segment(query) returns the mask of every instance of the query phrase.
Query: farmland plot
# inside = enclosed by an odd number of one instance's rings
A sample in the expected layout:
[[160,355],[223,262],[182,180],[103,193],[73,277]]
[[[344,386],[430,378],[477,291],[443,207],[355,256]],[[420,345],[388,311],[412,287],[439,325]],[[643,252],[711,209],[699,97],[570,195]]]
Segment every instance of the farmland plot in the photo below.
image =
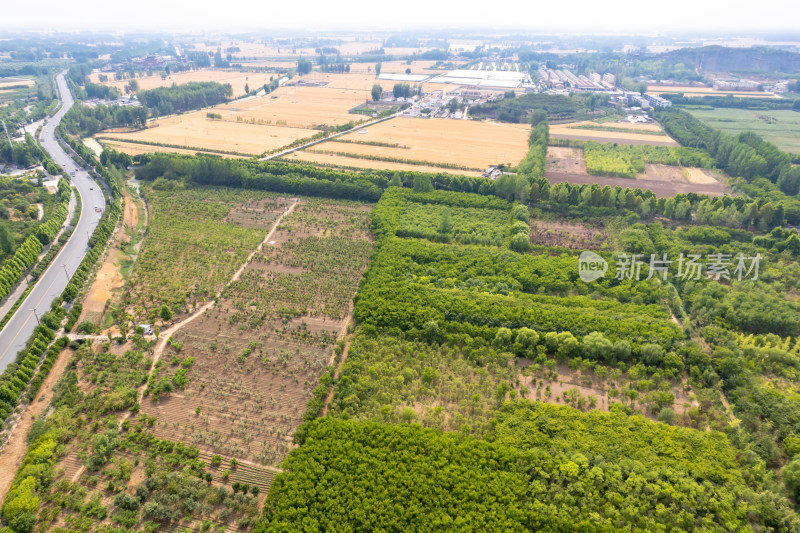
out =
[[345,144],[338,142],[327,142],[316,146],[309,152],[345,153],[355,158],[369,159],[375,157],[386,159],[391,157],[392,161],[372,160],[373,168],[390,168],[385,163],[401,163],[405,160],[417,161],[458,166],[462,169],[484,169],[492,164],[504,163],[515,164],[526,155],[528,148],[527,142],[530,129],[530,125],[513,125],[461,120],[438,120],[407,118],[398,118],[369,126],[364,133],[353,133],[346,135],[340,139],[370,143],[394,144],[399,147],[388,147],[375,144]]
[[713,196],[721,196],[725,190],[724,184],[716,178],[711,170],[693,167],[682,167],[660,164],[646,163],[644,172],[633,178],[629,178],[589,175],[583,149],[574,147],[548,147],[545,176],[552,183],[567,182],[573,184],[597,184],[604,186],[629,188],[634,187],[651,190],[658,196],[668,197],[680,193],[688,193],[707,194]]
[[302,420],[306,405],[331,359],[333,346],[349,320],[350,304],[372,249],[369,237],[369,207],[358,203],[303,199],[293,213],[284,217],[270,241],[254,257],[239,279],[225,288],[218,305],[178,332],[170,344],[171,362],[164,364],[151,382],[152,391],[143,404],[144,412],[157,416],[156,435],[190,443],[204,450],[264,464],[279,464],[289,451],[293,433]]
[[[231,85],[234,97],[245,95],[245,86],[253,90],[271,82],[270,78],[274,78],[275,73],[257,73],[253,72],[210,69],[202,69],[190,71],[178,72],[163,77],[158,73],[147,76],[135,78],[140,90],[149,90],[161,87],[168,87],[174,84],[180,85],[192,82],[201,82],[205,81]],[[131,80],[114,80],[113,75],[111,80],[102,83],[124,92],[124,88]],[[100,83],[100,73],[92,73],[89,79],[95,83]]]
[[[135,390],[146,377],[151,362],[145,351],[107,345],[93,347],[85,343],[75,355],[76,365],[70,367],[53,391],[61,398],[61,409],[52,417],[71,429],[61,444],[65,449],[56,465],[53,482],[42,489],[37,531],[101,531],[123,525],[133,530],[170,531],[199,528],[204,522],[220,529],[253,526],[275,473],[250,465],[233,465],[229,458],[217,461],[200,455],[197,449],[180,443],[157,439],[151,432],[153,421],[145,415],[128,419],[119,426],[117,416],[135,405]],[[85,416],[90,423],[76,424],[64,412],[64,403],[77,410],[78,418]],[[180,498],[175,494],[180,486]]]
[[678,146],[680,145],[664,133],[660,126],[653,124],[606,123],[581,122],[550,125],[550,137],[556,139],[571,139],[588,141],[607,142],[636,145],[640,144],[660,146]]
[[600,249],[608,238],[608,234],[601,225],[597,226],[568,220],[536,220],[531,222],[531,244],[542,245],[550,247],[555,246],[579,250],[594,249]]
[[208,188],[174,192],[154,191],[147,196],[152,208],[150,226],[130,281],[123,294],[122,303],[136,319],[155,321],[161,305],[167,305],[176,313],[187,311],[213,296],[244,262],[246,258],[265,237],[269,226],[287,206],[289,201],[263,192]]
[[119,143],[130,143],[143,147],[148,146],[149,152],[187,150],[191,153],[199,151],[219,152],[234,155],[256,155],[287,145],[298,139],[311,136],[319,132],[312,129],[271,125],[264,123],[252,123],[237,119],[237,111],[229,110],[221,112],[224,120],[214,120],[207,117],[207,109],[157,120],[147,129],[134,132],[103,133],[96,137],[101,140],[110,140]]
[[[347,156],[334,153],[322,153],[302,150],[293,152],[281,158],[283,161],[299,163],[308,163],[319,166],[341,169],[350,169],[357,170],[374,168],[378,167],[387,170],[396,170],[413,172],[444,173],[479,177],[481,172],[464,170],[459,168],[447,168],[439,166],[420,165],[390,161],[378,161]],[[125,153],[131,153],[126,148]]]
[[239,120],[261,124],[313,129],[322,125],[338,125],[352,121],[354,116],[348,113],[349,109],[364,102],[369,96],[366,92],[372,87],[370,82],[367,88],[358,88],[284,86],[266,96],[217,106],[214,111],[221,114],[223,120]]

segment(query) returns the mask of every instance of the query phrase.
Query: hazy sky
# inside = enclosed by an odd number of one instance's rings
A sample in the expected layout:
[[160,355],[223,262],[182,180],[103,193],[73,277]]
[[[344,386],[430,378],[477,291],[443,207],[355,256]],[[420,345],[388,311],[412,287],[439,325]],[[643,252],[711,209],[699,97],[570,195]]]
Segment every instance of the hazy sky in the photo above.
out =
[[510,28],[534,31],[588,31],[600,33],[619,31],[636,32],[683,29],[716,33],[721,30],[734,30],[750,34],[774,30],[796,30],[800,13],[800,0],[765,0],[739,3],[734,0],[609,1],[587,0],[510,0],[495,2],[485,0],[388,2],[377,0],[236,0],[232,1],[206,0],[132,0],[126,1],[92,0],[4,0],[0,13],[0,28],[22,28],[56,30],[81,29],[113,30],[118,29],[196,29],[321,28],[396,29],[465,27],[493,29]]

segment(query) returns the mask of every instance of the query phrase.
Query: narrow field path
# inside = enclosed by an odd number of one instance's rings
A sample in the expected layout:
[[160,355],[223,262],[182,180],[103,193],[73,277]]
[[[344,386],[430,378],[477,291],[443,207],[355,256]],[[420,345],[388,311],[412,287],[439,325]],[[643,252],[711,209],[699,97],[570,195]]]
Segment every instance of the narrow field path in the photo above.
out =
[[[283,218],[294,210],[298,203],[297,199],[292,199],[292,203],[276,220],[268,233],[261,243],[249,255],[243,264],[234,274],[231,279],[215,296],[212,300],[199,308],[187,318],[173,325],[161,332],[153,352],[153,358],[150,369],[148,373],[148,381],[154,370],[156,365],[160,359],[168,340],[179,330],[199,317],[214,306],[216,301],[221,295],[225,287],[238,280],[245,268],[249,265],[256,253],[262,250],[264,245],[271,239],[279,226]],[[137,395],[137,402],[141,404],[148,383],[146,382],[140,386]],[[120,424],[129,418],[131,414],[128,410],[120,421]]]
[[401,111],[387,117],[380,118],[363,123],[344,131],[332,134],[323,138],[314,140],[304,144],[268,155],[258,160],[265,161],[281,157],[297,151],[300,151],[310,147],[359,130],[387,120],[393,119],[401,115]]
[[[347,330],[353,318],[354,308],[352,298],[349,305],[349,312],[340,329],[339,336],[339,340],[346,339],[345,345],[338,365],[334,372],[334,381],[339,378],[343,365],[348,356],[350,345],[350,339],[347,335]],[[334,384],[331,384],[330,388],[326,397],[321,416],[326,416],[334,393]],[[333,354],[329,362],[329,366],[332,365],[335,359],[335,354]]]

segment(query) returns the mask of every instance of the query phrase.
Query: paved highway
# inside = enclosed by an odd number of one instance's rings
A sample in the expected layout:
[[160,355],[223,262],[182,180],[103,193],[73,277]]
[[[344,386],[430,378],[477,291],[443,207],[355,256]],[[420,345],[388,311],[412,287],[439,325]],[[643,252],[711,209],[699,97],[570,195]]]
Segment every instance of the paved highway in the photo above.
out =
[[101,210],[105,210],[105,201],[101,188],[94,182],[86,171],[79,168],[57,142],[55,136],[55,131],[62,117],[74,103],[73,99],[65,79],[65,73],[61,73],[56,78],[62,104],[59,110],[42,129],[40,140],[44,148],[59,165],[70,174],[74,173],[72,180],[82,199],[82,206],[80,219],[72,235],[30,293],[25,301],[0,333],[0,373],[16,359],[16,355],[28,340],[37,324],[36,313],[40,316],[48,310],[53,302],[62,292],[68,281],[67,275],[72,276],[88,250],[88,240],[98,223],[102,212],[96,212],[95,206]]

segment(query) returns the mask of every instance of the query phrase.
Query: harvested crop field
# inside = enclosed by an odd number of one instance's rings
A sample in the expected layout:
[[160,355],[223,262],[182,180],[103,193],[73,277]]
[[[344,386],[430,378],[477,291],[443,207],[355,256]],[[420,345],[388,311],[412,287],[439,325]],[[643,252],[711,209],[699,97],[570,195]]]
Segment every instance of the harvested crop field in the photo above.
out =
[[[338,152],[358,155],[364,157],[396,158],[395,163],[411,160],[453,165],[473,169],[484,169],[490,165],[501,163],[516,164],[527,154],[530,126],[459,120],[441,120],[406,118],[401,117],[370,126],[365,129],[366,133],[354,132],[339,138],[353,143],[326,142],[314,147],[316,152]],[[388,168],[385,161],[371,161],[373,168]],[[391,147],[357,143],[382,143],[399,145],[399,147]]]
[[360,203],[328,200],[302,199],[294,211],[283,218],[277,229],[236,280],[226,287],[217,305],[178,332],[165,353],[173,362],[161,368],[158,380],[185,375],[184,387],[165,394],[150,394],[142,404],[142,411],[158,418],[153,430],[157,435],[190,443],[209,453],[218,453],[263,464],[280,464],[290,449],[294,431],[302,421],[305,410],[320,377],[333,360],[335,343],[342,336],[351,315],[351,302],[372,250],[369,229],[371,206]]
[[581,122],[567,123],[559,125],[571,129],[586,130],[588,131],[594,129],[600,131],[604,129],[612,129],[627,130],[622,133],[632,133],[649,132],[666,134],[660,124],[654,122],[648,123],[633,123],[626,121],[612,121],[606,122],[582,121]]
[[106,146],[110,148],[127,154],[133,156],[145,153],[174,153],[190,155],[194,155],[198,153],[207,153],[228,158],[240,158],[248,156],[241,156],[216,152],[207,150],[174,148],[166,146],[157,146],[132,142],[124,142],[111,140],[110,138],[101,136],[96,138],[100,140],[101,146]]
[[364,117],[348,113],[350,109],[364,102],[368,96],[367,92],[371,87],[371,83],[364,90],[349,88],[285,86],[263,97],[253,98],[245,101],[223,104],[214,108],[214,112],[222,114],[222,121],[237,121],[240,117],[243,122],[253,122],[260,124],[286,126],[292,128],[311,128],[324,125],[330,126],[344,124]]
[[[643,144],[658,146],[680,146],[677,142],[665,134],[661,135],[655,135],[642,132],[646,131],[651,132],[661,129],[656,125],[642,125],[646,126],[655,126],[655,129],[636,128],[633,124],[621,123],[609,123],[597,124],[598,127],[609,127],[632,130],[627,132],[615,131],[605,131],[598,129],[583,129],[574,127],[585,123],[570,123],[554,125],[550,125],[550,137],[556,139],[571,139],[583,141],[611,142],[634,145]],[[634,131],[634,129],[642,130],[640,132]],[[596,123],[587,123],[591,125]]]
[[206,150],[231,153],[231,155],[258,155],[284,146],[296,140],[317,134],[317,130],[243,122],[237,122],[233,111],[218,111],[233,120],[216,120],[208,118],[206,110],[203,110],[157,120],[147,129],[134,132],[102,135],[98,138],[108,137],[125,141],[162,144],[166,147],[151,146],[148,151],[172,151],[176,148],[192,152]]
[[23,86],[27,87],[31,87],[35,85],[35,80],[27,78],[0,78],[0,89],[8,89]]
[[281,160],[293,162],[305,162],[320,166],[345,169],[355,168],[360,169],[378,168],[390,170],[441,173],[447,173],[471,176],[480,176],[480,172],[421,165],[383,161],[378,161],[303,150],[286,155]]
[[[158,74],[135,78],[141,90],[148,90],[175,84],[179,85],[191,82],[208,81],[231,85],[233,90],[233,97],[245,95],[245,84],[252,90],[270,83],[270,78],[276,75],[272,73],[262,73],[239,71],[208,69],[190,71],[177,72],[163,78]],[[131,80],[114,80],[112,74],[104,85],[112,86],[124,92],[124,88]],[[92,82],[99,83],[101,73],[92,73],[90,78]]]

